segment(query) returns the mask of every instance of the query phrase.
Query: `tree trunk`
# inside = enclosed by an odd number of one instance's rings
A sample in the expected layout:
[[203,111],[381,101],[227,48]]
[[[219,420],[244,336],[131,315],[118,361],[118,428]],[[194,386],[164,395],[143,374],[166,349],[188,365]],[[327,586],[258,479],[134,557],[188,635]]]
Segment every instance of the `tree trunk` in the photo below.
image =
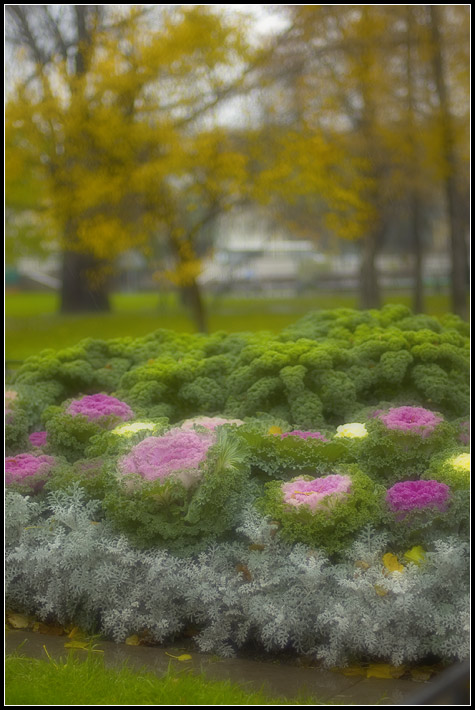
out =
[[206,312],[199,284],[195,280],[190,284],[181,286],[182,299],[184,303],[190,310],[194,322],[200,332],[204,333],[208,333]]
[[415,106],[414,55],[415,31],[416,23],[413,6],[406,6],[407,34],[406,60],[407,90],[407,126],[408,134],[407,138],[410,149],[409,182],[410,226],[413,247],[414,265],[413,313],[422,313],[424,309],[424,296],[422,267],[423,255],[421,208],[421,196],[419,187],[421,178],[420,173],[420,157],[418,149]]
[[458,212],[457,175],[457,164],[454,146],[454,132],[452,118],[449,108],[448,94],[443,62],[440,30],[441,22],[439,6],[430,5],[429,8],[432,38],[432,60],[434,75],[439,101],[443,148],[443,156],[446,162],[447,170],[445,181],[445,190],[449,225],[451,261],[452,265],[451,274],[451,294],[453,311],[462,318],[468,319],[467,292],[467,282],[466,275],[468,262],[463,225],[463,220]]
[[423,270],[423,250],[421,230],[421,208],[419,196],[415,190],[411,198],[411,232],[413,245],[414,261],[414,279],[413,302],[413,309],[414,313],[424,313],[424,307]]
[[376,265],[376,257],[378,253],[381,241],[381,230],[375,229],[367,235],[362,244],[362,257],[360,273],[360,308],[364,309],[381,307],[381,295],[378,280],[378,275]]
[[105,312],[110,311],[110,305],[106,281],[91,281],[91,271],[101,265],[93,256],[65,250],[63,254],[62,278],[60,312],[66,314],[82,312]]

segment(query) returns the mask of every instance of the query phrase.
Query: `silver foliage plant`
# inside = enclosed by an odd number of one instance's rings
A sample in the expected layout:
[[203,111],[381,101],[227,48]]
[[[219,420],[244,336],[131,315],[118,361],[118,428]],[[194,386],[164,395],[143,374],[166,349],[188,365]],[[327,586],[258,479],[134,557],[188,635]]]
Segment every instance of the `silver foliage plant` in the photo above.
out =
[[200,650],[229,656],[248,641],[257,642],[270,651],[291,650],[317,658],[329,667],[367,658],[384,660],[396,664],[421,660],[431,653],[448,661],[467,657],[469,644],[468,593],[468,544],[454,537],[434,540],[423,564],[406,563],[404,572],[389,572],[382,563],[387,537],[367,527],[351,547],[344,561],[332,565],[324,554],[303,544],[287,545],[279,541],[272,523],[250,507],[243,511],[238,541],[210,545],[205,551],[191,557],[175,556],[160,548],[148,551],[134,549],[123,535],[118,535],[96,518],[100,505],[86,500],[78,486],[67,493],[60,491],[50,494],[47,506],[13,492],[6,495],[6,600],[19,610],[65,624],[73,622],[122,642],[130,635],[146,631],[155,642],[169,641],[191,625],[199,629],[195,639]]

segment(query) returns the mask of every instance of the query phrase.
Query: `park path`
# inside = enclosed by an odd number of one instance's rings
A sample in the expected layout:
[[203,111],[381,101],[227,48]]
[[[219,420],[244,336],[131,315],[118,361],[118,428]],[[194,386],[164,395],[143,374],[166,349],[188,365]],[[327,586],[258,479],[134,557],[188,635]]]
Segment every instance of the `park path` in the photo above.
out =
[[[210,680],[228,680],[241,684],[250,691],[259,690],[264,684],[267,694],[292,699],[302,692],[316,697],[323,703],[349,705],[392,705],[407,704],[424,684],[404,679],[363,678],[359,676],[348,677],[339,673],[311,667],[298,667],[279,662],[269,662],[236,658],[222,659],[212,655],[200,653],[183,644],[164,647],[131,646],[109,642],[101,642],[96,646],[104,652],[104,662],[107,667],[121,666],[126,660],[130,668],[146,669],[160,675],[166,672],[170,664],[182,670],[186,668],[198,672],[203,671]],[[14,653],[21,645],[20,654],[34,658],[47,658],[43,645],[53,659],[66,658],[68,651],[63,644],[69,640],[64,636],[54,636],[30,631],[8,630],[5,647],[6,653]],[[184,654],[191,655],[191,660],[182,661],[172,658]],[[77,653],[87,655],[84,651],[78,649]]]

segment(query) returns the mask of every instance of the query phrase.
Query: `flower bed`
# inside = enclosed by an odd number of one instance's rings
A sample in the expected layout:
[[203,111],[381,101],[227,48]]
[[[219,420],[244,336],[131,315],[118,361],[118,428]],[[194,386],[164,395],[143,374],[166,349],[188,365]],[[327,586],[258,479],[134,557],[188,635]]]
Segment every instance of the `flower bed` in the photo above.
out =
[[148,642],[168,641],[192,629],[199,649],[229,655],[251,639],[269,650],[290,649],[319,658],[328,666],[360,660],[379,660],[399,664],[434,656],[447,661],[464,658],[468,652],[469,455],[467,445],[468,339],[464,324],[453,317],[437,322],[393,306],[379,312],[333,311],[309,316],[279,335],[177,335],[161,331],[139,340],[88,341],[60,353],[49,351],[27,361],[8,390],[6,483],[7,603],[19,611],[62,623],[74,623],[121,641],[134,634]]

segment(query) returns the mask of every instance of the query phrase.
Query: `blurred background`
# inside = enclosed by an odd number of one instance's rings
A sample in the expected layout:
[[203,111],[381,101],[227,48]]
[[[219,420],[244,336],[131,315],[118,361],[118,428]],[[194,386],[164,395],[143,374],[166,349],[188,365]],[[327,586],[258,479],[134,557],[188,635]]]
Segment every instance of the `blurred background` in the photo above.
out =
[[6,5],[5,197],[6,207],[6,359],[12,364],[44,348],[69,346],[85,337],[139,336],[161,327],[192,331],[280,329],[312,309],[339,307],[377,308],[387,302],[405,303],[415,311],[438,315],[450,311],[468,319],[469,267],[469,109],[470,5]]

